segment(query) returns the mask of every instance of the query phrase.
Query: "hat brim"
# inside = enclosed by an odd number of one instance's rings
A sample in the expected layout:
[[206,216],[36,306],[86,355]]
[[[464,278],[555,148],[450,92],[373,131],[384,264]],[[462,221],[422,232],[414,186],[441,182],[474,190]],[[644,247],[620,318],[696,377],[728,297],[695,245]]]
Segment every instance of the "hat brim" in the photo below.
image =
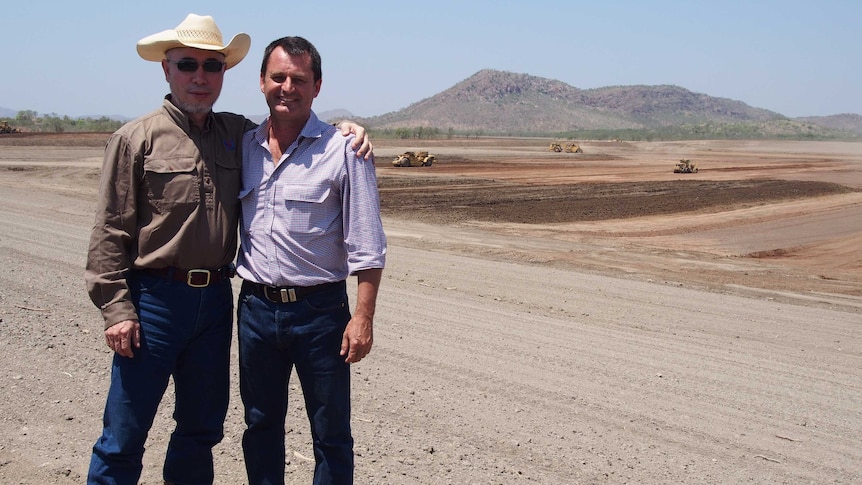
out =
[[139,56],[148,61],[159,62],[165,59],[165,53],[172,48],[186,47],[223,53],[225,57],[226,69],[229,69],[242,61],[249,51],[251,42],[250,37],[244,33],[240,33],[234,36],[226,46],[220,47],[207,44],[184,42],[178,39],[175,30],[167,30],[141,39],[136,45]]

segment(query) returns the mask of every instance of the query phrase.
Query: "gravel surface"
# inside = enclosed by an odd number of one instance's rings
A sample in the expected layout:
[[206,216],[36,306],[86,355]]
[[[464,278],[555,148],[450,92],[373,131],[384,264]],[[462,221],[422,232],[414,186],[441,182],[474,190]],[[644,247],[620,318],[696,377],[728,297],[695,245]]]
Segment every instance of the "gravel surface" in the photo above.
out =
[[[353,368],[357,484],[792,483],[860,483],[862,479],[862,382],[862,258],[861,254],[862,148],[858,144],[792,143],[581,144],[590,158],[543,153],[546,142],[499,142],[489,148],[482,139],[474,145],[441,144],[439,152],[454,161],[429,168],[393,169],[388,158],[409,147],[382,144],[377,150],[383,198],[404,197],[404,211],[387,209],[384,221],[391,243],[379,301],[373,353]],[[98,314],[86,296],[82,275],[97,186],[99,147],[11,146],[0,141],[0,258],[5,267],[0,282],[0,484],[82,483],[91,447],[99,432],[111,356],[104,344]],[[436,196],[445,208],[447,189],[459,185],[519,187],[548,184],[669,182],[674,160],[697,157],[704,169],[692,179],[713,187],[718,181],[762,179],[805,182],[799,186],[829,188],[822,193],[705,205],[699,209],[616,219],[532,224],[464,217],[446,223],[411,209],[409,190],[439,189]],[[288,483],[310,483],[312,468],[310,438],[298,385],[295,381],[286,430]],[[217,484],[245,483],[241,449],[242,409],[235,377],[225,439],[216,449]],[[142,484],[161,484],[160,465],[170,431],[172,395],[166,396],[149,439]],[[506,156],[493,161],[494,147],[505,144]],[[389,178],[417,179],[386,184]]]

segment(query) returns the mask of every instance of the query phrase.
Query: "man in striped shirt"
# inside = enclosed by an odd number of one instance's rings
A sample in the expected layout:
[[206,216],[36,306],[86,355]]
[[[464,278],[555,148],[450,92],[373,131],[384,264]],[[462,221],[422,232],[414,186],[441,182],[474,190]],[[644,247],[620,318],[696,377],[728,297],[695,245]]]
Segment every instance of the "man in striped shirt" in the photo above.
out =
[[[300,37],[284,37],[267,46],[261,68],[260,84],[270,109],[269,119],[244,135],[241,199],[240,250],[236,273],[244,279],[238,305],[240,383],[247,427],[242,440],[249,484],[284,483],[284,428],[288,399],[288,381],[294,366],[300,380],[311,426],[315,459],[315,484],[353,483],[353,440],[350,425],[349,365],[360,361],[371,351],[373,318],[387,247],[379,211],[379,201],[374,164],[358,157],[350,147],[353,138],[340,136],[335,128],[319,120],[310,108],[322,85],[321,56],[312,44]],[[356,306],[351,316],[345,281],[350,274],[357,277]]]

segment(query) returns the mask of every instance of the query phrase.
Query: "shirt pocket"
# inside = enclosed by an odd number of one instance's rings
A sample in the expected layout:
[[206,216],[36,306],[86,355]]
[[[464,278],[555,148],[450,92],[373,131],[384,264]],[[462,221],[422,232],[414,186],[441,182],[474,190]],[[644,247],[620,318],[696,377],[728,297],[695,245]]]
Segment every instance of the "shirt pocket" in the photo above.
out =
[[328,201],[331,189],[328,184],[313,185],[299,184],[287,184],[282,187],[282,197],[284,201],[286,231],[293,233],[316,234],[322,233],[330,226],[333,216],[336,212],[328,209]]
[[218,157],[215,166],[216,172],[215,181],[217,194],[222,203],[231,205],[237,208],[236,201],[242,189],[242,181],[240,173],[240,166],[231,158]]
[[172,159],[148,159],[144,165],[144,178],[148,199],[153,206],[161,212],[178,206],[197,205],[200,199],[200,184],[195,158],[174,158]]

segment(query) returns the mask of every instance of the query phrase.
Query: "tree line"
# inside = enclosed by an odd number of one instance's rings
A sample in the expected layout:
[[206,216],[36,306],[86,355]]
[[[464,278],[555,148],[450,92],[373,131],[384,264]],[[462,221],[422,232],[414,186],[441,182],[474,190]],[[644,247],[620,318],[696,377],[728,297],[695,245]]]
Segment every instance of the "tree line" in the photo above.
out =
[[368,127],[369,134],[375,138],[400,139],[443,139],[480,137],[485,136],[552,137],[567,139],[614,140],[627,141],[661,141],[715,139],[740,140],[771,139],[782,140],[859,140],[862,136],[852,132],[825,128],[809,123],[803,123],[787,120],[768,122],[728,123],[708,123],[676,125],[655,128],[578,130],[553,133],[519,132],[500,132],[479,129],[467,130],[443,129],[436,127],[422,126],[390,128],[380,128]]
[[418,126],[414,127],[384,128],[368,128],[369,135],[375,138],[398,139],[439,139],[468,138],[473,137],[477,138],[485,135],[485,130],[479,129],[464,131],[460,131],[450,127],[444,131],[440,127]]
[[55,113],[42,115],[33,110],[24,110],[18,112],[14,118],[5,120],[13,127],[26,132],[60,133],[69,132],[103,132],[110,133],[116,131],[125,122],[111,119],[105,116],[94,118],[89,117],[81,118],[71,118],[67,115],[61,117]]
[[[659,141],[705,139],[741,139],[858,140],[860,135],[844,131],[825,129],[811,124],[786,121],[785,123],[709,123],[678,125],[649,129],[625,129],[581,130],[557,133],[499,133],[478,129],[467,130],[443,129],[431,126],[422,126],[391,128],[369,128],[369,134],[376,138],[401,139],[443,139],[481,137],[486,135],[501,136],[552,136],[570,139],[597,139],[633,141]],[[41,115],[31,109],[17,112],[14,119],[4,119],[14,128],[28,132],[62,133],[67,132],[96,132],[113,133],[125,123],[105,116],[97,118],[73,118],[51,114]]]

